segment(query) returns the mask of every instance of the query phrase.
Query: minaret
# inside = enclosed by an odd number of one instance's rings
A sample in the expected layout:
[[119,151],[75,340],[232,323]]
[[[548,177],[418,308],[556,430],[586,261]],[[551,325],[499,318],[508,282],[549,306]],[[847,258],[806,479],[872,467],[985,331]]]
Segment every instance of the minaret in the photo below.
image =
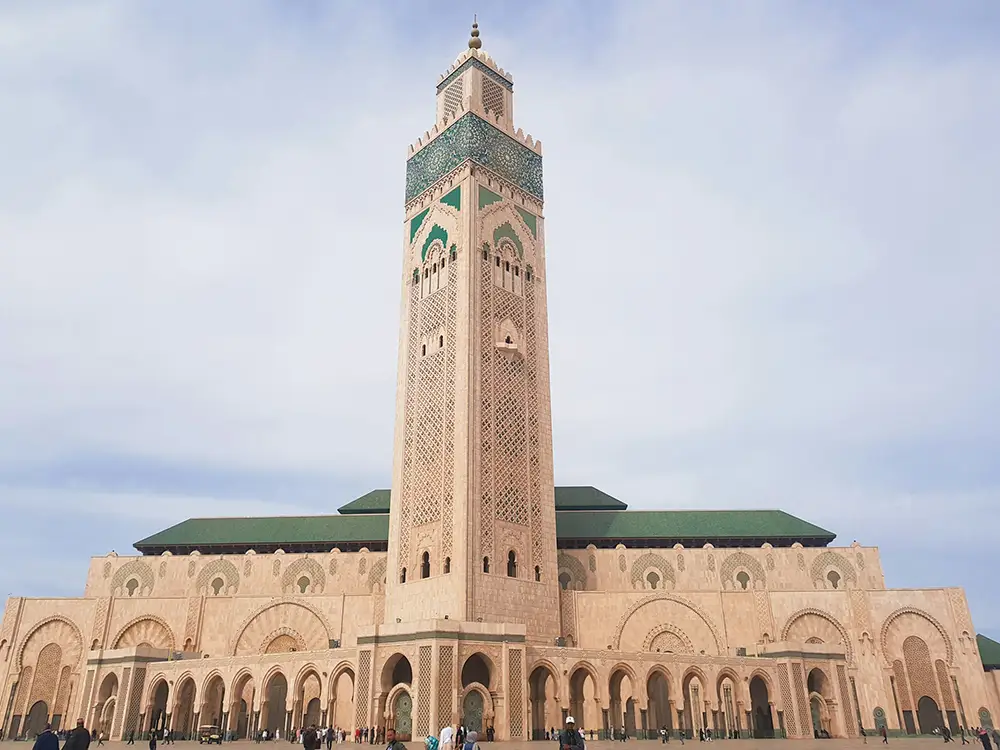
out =
[[541,144],[513,127],[513,79],[482,50],[476,22],[467,49],[437,83],[437,124],[411,147],[407,163],[403,240],[404,254],[393,473],[385,622],[444,619],[525,624],[529,640],[550,642],[559,635],[559,602],[557,578],[548,355]]

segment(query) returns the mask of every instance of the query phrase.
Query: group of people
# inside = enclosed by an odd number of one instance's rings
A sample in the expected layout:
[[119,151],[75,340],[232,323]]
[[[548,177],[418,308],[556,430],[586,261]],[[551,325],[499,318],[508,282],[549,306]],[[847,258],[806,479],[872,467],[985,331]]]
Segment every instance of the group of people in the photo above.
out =
[[[451,725],[444,726],[437,737],[428,737],[425,743],[427,750],[481,750],[478,743],[479,735],[477,731],[468,731],[464,725],[460,724],[456,727]],[[486,742],[492,742],[494,735],[492,725],[486,729]]]
[[[970,744],[968,736],[977,737],[985,750],[993,750],[993,743],[996,743],[998,750],[1000,750],[1000,732],[996,729],[988,729],[981,727],[974,727],[967,733],[965,726],[960,727],[961,745]],[[948,726],[943,726],[934,731],[943,737],[945,743],[956,741],[952,731]]]
[[[95,732],[96,737],[92,737],[92,732],[84,727],[84,719],[78,719],[76,727],[72,730],[65,734],[65,741],[63,745],[63,750],[88,750],[93,739],[97,740],[98,744],[103,744],[103,735]],[[60,738],[58,734],[52,730],[51,724],[46,724],[45,729],[36,736],[33,750],[60,750],[59,742]]]

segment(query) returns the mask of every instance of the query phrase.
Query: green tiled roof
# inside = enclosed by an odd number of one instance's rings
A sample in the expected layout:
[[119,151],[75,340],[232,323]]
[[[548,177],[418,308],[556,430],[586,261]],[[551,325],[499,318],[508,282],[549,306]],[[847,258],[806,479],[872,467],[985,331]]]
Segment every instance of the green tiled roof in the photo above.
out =
[[620,511],[585,513],[557,513],[557,537],[561,540],[619,540],[628,545],[628,540],[641,540],[650,539],[700,542],[727,543],[753,539],[755,547],[765,541],[780,542],[799,541],[805,544],[828,544],[836,537],[833,533],[779,510],[695,510],[691,511]]
[[1000,669],[1000,643],[979,633],[977,636],[977,642],[982,664],[986,670]]
[[[557,510],[625,510],[628,506],[621,501],[596,488],[589,486],[555,487],[555,504]],[[376,489],[340,507],[337,512],[349,515],[375,513],[389,513],[390,489]]]
[[364,548],[385,550],[388,536],[388,515],[362,515],[346,516],[326,515],[231,518],[199,518],[189,519],[150,536],[136,543],[135,548],[145,554],[157,554],[165,550],[188,552],[195,549],[202,551],[230,549],[235,552],[251,548],[261,552],[273,551],[284,546],[291,547],[299,551],[328,551],[333,545],[347,550]]

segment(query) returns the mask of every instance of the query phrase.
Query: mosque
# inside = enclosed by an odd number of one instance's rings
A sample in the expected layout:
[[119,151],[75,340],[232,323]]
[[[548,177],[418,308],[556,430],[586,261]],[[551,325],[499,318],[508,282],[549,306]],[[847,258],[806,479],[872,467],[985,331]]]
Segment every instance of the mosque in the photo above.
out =
[[1000,645],[976,633],[962,588],[888,589],[876,547],[835,546],[835,534],[782,511],[637,511],[594,487],[553,486],[541,143],[514,126],[513,77],[484,52],[475,24],[469,45],[436,84],[436,122],[409,150],[406,173],[397,400],[391,489],[375,490],[322,517],[192,518],[138,541],[135,555],[92,558],[82,597],[53,599],[10,597],[0,627],[3,736],[30,736],[48,722],[65,728],[80,717],[112,738],[164,727],[183,737],[211,724],[242,737],[316,724],[346,728],[391,726],[417,740],[452,722],[495,731],[498,740],[537,740],[571,714],[582,729],[646,736],[663,727],[692,734],[709,727],[716,737],[854,737],[886,728],[893,734],[926,734],[941,726],[991,726],[1000,706]]

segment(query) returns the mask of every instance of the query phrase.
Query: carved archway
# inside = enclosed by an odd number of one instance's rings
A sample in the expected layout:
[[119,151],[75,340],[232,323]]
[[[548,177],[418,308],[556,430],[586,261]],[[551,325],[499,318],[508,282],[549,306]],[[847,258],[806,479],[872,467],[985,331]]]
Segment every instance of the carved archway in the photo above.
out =
[[647,596],[635,603],[620,617],[612,644],[615,651],[620,649],[622,635],[629,620],[638,610],[647,605],[657,602],[672,602],[687,608],[697,615],[710,631],[714,641],[716,652],[721,654],[722,648],[722,641],[719,632],[708,613],[694,603],[680,596],[665,593]]
[[[814,608],[804,608],[792,614],[786,622],[781,631],[781,640],[784,641],[788,639],[790,633],[796,622],[806,617],[813,616],[819,618],[833,626],[840,637],[848,663],[854,663],[854,653],[851,640],[844,626],[830,613]],[[774,695],[772,687],[770,694]]]
[[880,636],[880,645],[883,658],[886,665],[891,666],[892,662],[889,652],[887,641],[890,626],[895,620],[904,615],[911,614],[923,618],[933,625],[940,635],[944,643],[947,654],[947,662],[950,667],[953,663],[954,651],[951,640],[941,623],[929,613],[913,607],[903,607],[892,612],[885,620],[882,626]]
[[138,646],[145,643],[154,648],[176,651],[176,640],[170,627],[163,619],[154,615],[142,615],[131,620],[120,629],[112,640],[112,648],[121,648]]
[[304,650],[326,650],[329,646],[330,628],[324,616],[313,607],[307,603],[295,598],[280,598],[261,606],[245,618],[237,629],[229,647],[229,652],[232,656],[259,653],[264,639],[270,634],[276,632],[292,623],[297,626],[294,630],[303,638]]

